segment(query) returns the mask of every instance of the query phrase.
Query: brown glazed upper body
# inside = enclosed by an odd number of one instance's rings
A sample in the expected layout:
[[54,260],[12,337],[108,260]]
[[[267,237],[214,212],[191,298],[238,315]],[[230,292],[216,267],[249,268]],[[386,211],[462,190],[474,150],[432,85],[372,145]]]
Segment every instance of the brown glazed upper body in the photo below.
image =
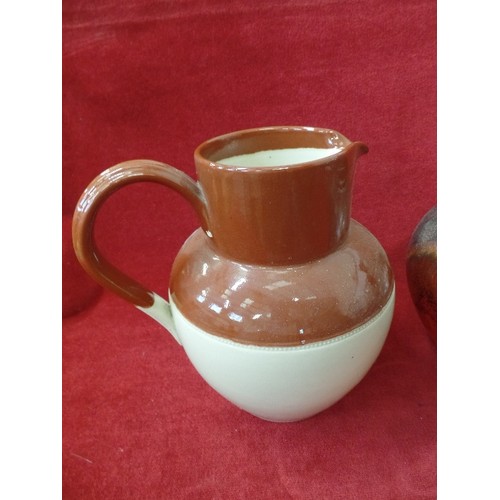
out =
[[[203,144],[195,151],[198,180],[205,197],[208,232],[198,231],[185,243],[173,266],[170,284],[171,295],[180,311],[196,325],[204,330],[229,339],[249,344],[281,346],[301,345],[334,337],[346,333],[374,317],[388,301],[394,286],[393,275],[384,250],[368,230],[350,219],[352,188],[355,162],[359,155],[367,152],[367,147],[360,142],[352,143],[340,134],[331,130],[285,127],[251,130],[214,139]],[[282,167],[234,167],[216,163],[223,158],[265,150],[294,147],[343,148],[340,152],[320,160]]]
[[352,220],[345,241],[337,250],[324,257],[300,264],[287,266],[262,266],[231,260],[221,255],[202,230],[197,230],[185,243],[173,265],[170,284],[171,297],[184,316],[201,329],[219,336],[247,344],[281,346],[301,345],[331,338],[348,332],[373,318],[387,302],[393,289],[393,277],[384,251],[378,242],[363,226]]

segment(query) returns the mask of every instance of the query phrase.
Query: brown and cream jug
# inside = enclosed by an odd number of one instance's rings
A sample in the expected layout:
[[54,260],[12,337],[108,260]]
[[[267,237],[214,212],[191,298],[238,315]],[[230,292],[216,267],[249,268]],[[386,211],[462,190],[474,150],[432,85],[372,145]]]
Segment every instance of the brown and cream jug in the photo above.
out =
[[[77,205],[73,221],[73,237],[76,254],[83,267],[98,283],[121,296],[161,323],[183,347],[188,357],[203,378],[224,397],[239,407],[261,418],[276,421],[293,421],[309,417],[329,407],[354,387],[365,375],[379,354],[391,324],[394,305],[394,278],[385,252],[374,236],[362,225],[351,219],[351,203],[355,165],[358,158],[369,150],[362,142],[352,142],[334,130],[305,127],[269,127],[235,132],[206,141],[197,148],[194,155],[198,181],[171,166],[153,160],[131,160],[107,169],[89,184]],[[149,290],[115,267],[101,254],[95,242],[93,229],[95,218],[104,201],[114,192],[129,184],[144,181],[160,183],[178,192],[192,205],[201,224],[182,246],[171,269],[168,301]]]

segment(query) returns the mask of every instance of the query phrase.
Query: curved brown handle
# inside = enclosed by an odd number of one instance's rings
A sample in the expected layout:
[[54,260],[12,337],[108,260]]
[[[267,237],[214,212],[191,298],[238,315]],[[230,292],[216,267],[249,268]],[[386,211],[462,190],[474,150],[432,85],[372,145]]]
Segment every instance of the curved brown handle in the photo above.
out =
[[203,194],[197,182],[183,172],[163,163],[150,160],[131,160],[116,165],[104,171],[92,181],[82,195],[75,209],[73,220],[73,245],[79,261],[88,274],[100,284],[140,308],[151,308],[155,301],[156,294],[122,272],[110,263],[99,251],[94,240],[94,223],[98,212],[103,203],[112,193],[125,186],[133,183],[148,181],[161,184],[173,189],[185,197],[194,207],[201,221],[203,229],[207,230],[207,222],[206,207]]

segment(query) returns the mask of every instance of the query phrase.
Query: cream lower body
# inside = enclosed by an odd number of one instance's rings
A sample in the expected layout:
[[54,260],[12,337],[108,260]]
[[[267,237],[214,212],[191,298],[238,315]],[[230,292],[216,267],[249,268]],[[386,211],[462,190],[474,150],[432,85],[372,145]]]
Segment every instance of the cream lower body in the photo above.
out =
[[240,408],[260,418],[280,422],[301,420],[312,416],[330,407],[358,384],[368,371],[378,356],[385,341],[393,316],[395,294],[394,290],[389,301],[375,317],[352,331],[329,340],[296,347],[264,347],[241,344],[215,336],[198,328],[182,315],[171,299],[170,304],[176,338],[183,346],[187,355],[198,372],[217,392]]

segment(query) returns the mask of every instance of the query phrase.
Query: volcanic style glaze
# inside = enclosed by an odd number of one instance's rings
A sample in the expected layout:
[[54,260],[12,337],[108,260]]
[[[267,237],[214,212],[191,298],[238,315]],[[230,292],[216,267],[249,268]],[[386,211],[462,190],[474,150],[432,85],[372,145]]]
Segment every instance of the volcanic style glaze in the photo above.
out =
[[434,343],[437,343],[437,207],[433,207],[424,215],[415,228],[409,242],[406,260],[406,271],[408,284],[413,302],[422,321]]
[[[82,196],[75,212],[73,231],[76,254],[84,268],[101,284],[131,302],[164,325],[182,345],[191,361],[207,382],[226,398],[254,415],[273,421],[300,420],[326,409],[362,380],[380,352],[390,326],[394,305],[394,278],[384,250],[368,230],[350,218],[353,177],[356,159],[368,150],[364,143],[350,141],[336,131],[303,127],[270,127],[237,132],[206,141],[195,150],[195,160],[198,182],[171,166],[150,160],[134,160],[117,165],[105,171],[92,182]],[[197,211],[201,225],[184,244],[175,260],[171,273],[168,302],[122,273],[101,255],[93,240],[93,225],[100,206],[111,193],[128,184],[141,181],[151,181],[163,184],[181,193]]]

